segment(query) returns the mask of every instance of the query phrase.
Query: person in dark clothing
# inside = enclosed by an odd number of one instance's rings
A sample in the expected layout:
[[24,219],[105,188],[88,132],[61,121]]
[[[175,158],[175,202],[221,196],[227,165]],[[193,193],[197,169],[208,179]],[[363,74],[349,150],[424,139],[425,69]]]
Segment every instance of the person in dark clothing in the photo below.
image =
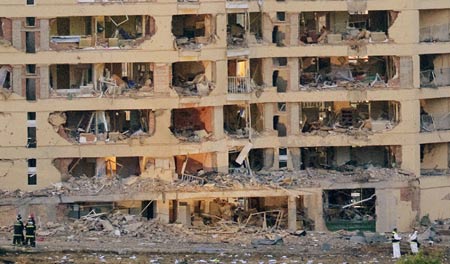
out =
[[36,227],[32,218],[30,216],[25,227],[25,238],[26,236],[25,245],[31,244],[29,245],[33,247],[35,247],[36,246],[35,241],[35,235]]
[[23,233],[24,227],[24,225],[22,221],[21,215],[19,214],[15,223],[14,224],[14,232],[13,241],[13,245],[22,245],[23,243],[24,237]]

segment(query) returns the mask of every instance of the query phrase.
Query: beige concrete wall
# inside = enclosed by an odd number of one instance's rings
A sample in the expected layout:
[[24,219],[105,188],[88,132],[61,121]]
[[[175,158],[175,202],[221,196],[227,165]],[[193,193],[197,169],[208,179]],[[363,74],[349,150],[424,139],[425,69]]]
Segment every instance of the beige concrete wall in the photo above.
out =
[[397,18],[391,26],[388,31],[389,37],[393,39],[397,43],[417,43],[419,40],[419,31],[417,30],[419,27],[419,10],[404,10],[399,13]]
[[412,197],[402,197],[400,189],[376,189],[375,193],[377,197],[376,206],[376,216],[377,214],[376,228],[377,232],[387,232],[392,231],[393,228],[397,228],[401,232],[405,232],[410,231],[413,225],[416,218],[416,212],[412,210],[412,201],[407,200]]
[[25,147],[27,143],[27,127],[26,123],[27,119],[27,112],[0,112],[0,147]]
[[421,164],[421,169],[446,169],[448,168],[449,160],[448,151],[449,151],[448,147],[448,143],[442,143],[438,144],[428,144],[424,146],[424,156],[423,160]]
[[430,27],[443,24],[449,24],[450,22],[450,9],[438,10],[432,9],[434,10],[421,10],[420,13],[420,28]]
[[439,219],[446,219],[450,217],[450,176],[425,176],[420,178],[420,210],[421,216],[429,214],[430,219],[434,220]]

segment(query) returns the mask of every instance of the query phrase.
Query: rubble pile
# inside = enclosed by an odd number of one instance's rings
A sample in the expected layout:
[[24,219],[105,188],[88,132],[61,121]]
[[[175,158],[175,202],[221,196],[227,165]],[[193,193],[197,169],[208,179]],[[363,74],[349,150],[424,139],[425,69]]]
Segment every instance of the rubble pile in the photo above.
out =
[[311,187],[319,187],[323,184],[328,184],[331,182],[339,183],[356,182],[376,182],[386,180],[406,181],[411,179],[414,175],[412,173],[399,169],[380,168],[369,166],[367,168],[345,165],[345,168],[342,167],[336,168],[340,170],[312,169],[300,170],[296,171],[284,169],[273,171],[260,170],[249,175],[246,170],[238,169],[229,174],[222,174],[214,172],[209,172],[196,176],[203,181],[197,181],[177,180],[173,182],[167,182],[152,178],[142,178],[138,176],[131,176],[126,178],[122,178],[118,176],[110,177],[89,177],[85,176],[77,177],[71,177],[68,181],[55,184],[51,187],[46,188],[34,191],[26,192],[19,190],[12,191],[0,190],[0,197],[8,198],[48,197],[60,195],[85,195],[120,194],[129,194],[143,192],[150,190],[156,192],[185,191],[208,191],[228,189],[286,188]]
[[49,222],[42,226],[38,231],[38,236],[74,236],[70,238],[77,236],[104,236],[119,237],[123,236],[141,238],[151,238],[152,241],[163,243],[174,239],[181,242],[185,242],[189,234],[188,230],[180,228],[176,225],[169,225],[163,224],[155,220],[148,221],[141,217],[134,215],[123,214],[119,212],[110,214],[100,213],[91,213],[76,220],[70,223],[64,224]]

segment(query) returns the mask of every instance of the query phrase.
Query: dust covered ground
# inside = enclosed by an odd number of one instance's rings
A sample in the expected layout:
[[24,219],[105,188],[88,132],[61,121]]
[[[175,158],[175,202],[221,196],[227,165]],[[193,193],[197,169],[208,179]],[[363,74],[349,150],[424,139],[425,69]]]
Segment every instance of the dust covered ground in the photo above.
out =
[[[389,242],[379,242],[370,244],[358,242],[353,239],[335,232],[308,232],[305,237],[279,233],[275,235],[284,236],[281,243],[274,245],[257,245],[254,241],[266,241],[265,238],[273,236],[274,234],[263,233],[247,234],[242,233],[232,234],[204,234],[200,235],[196,234],[181,240],[171,239],[160,240],[151,238],[151,236],[142,238],[121,236],[120,237],[102,236],[87,234],[80,236],[52,236],[40,237],[36,248],[18,247],[12,246],[12,234],[3,232],[0,239],[0,263],[309,263],[396,263],[391,258],[391,246]],[[422,249],[427,252],[431,250],[443,252],[443,263],[448,263],[449,250],[447,246],[441,245],[435,245],[431,247],[427,246]],[[404,253],[409,252],[408,243],[404,243],[401,248]]]

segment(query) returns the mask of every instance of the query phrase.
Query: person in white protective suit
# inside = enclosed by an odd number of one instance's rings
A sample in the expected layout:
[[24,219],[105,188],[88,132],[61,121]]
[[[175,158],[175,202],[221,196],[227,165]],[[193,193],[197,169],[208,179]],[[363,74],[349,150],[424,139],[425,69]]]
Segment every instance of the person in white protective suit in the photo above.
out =
[[418,249],[419,245],[417,238],[418,234],[418,232],[414,227],[413,232],[413,233],[409,235],[409,239],[411,251],[413,254],[417,254],[418,253]]
[[397,228],[394,228],[392,232],[392,240],[393,254],[393,258],[399,258],[401,257],[400,246],[400,242],[401,238],[398,234],[397,232]]

